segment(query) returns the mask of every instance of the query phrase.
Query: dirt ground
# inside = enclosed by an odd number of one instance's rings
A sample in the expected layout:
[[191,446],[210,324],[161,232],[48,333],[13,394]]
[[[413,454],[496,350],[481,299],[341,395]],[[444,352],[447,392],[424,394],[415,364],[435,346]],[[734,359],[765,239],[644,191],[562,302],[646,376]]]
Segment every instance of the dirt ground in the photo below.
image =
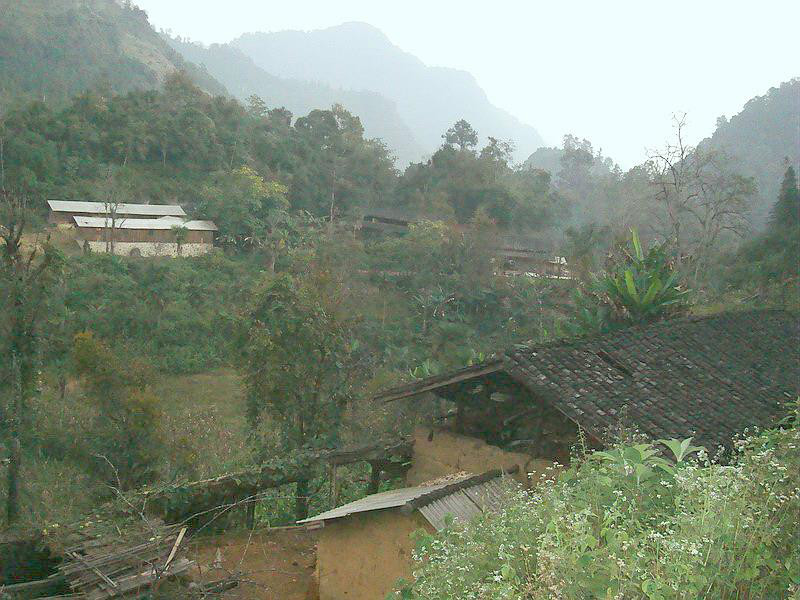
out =
[[197,582],[207,582],[219,580],[235,572],[242,573],[242,583],[237,587],[226,592],[223,598],[227,600],[306,600],[314,572],[316,536],[315,532],[297,528],[285,530],[265,530],[253,532],[252,536],[245,532],[226,534],[198,540],[191,545],[188,557],[196,562],[190,576]]

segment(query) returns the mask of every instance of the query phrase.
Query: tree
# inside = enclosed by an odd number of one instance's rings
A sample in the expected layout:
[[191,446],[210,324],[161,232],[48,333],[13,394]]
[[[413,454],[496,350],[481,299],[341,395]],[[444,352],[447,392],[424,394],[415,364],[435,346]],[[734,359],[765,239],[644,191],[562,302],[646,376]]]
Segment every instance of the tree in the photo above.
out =
[[276,256],[280,249],[285,247],[292,232],[294,220],[288,211],[289,206],[286,196],[287,188],[278,181],[266,181],[250,167],[241,167],[231,172],[218,173],[214,184],[206,187],[202,193],[203,198],[200,208],[201,214],[215,222],[219,228],[221,243],[240,250],[262,249],[268,253],[270,270],[274,269]]
[[722,153],[689,146],[684,141],[685,116],[676,116],[675,121],[675,141],[659,151],[650,154],[648,163],[656,205],[661,209],[655,214],[660,225],[659,232],[675,250],[678,265],[688,258],[695,261],[695,280],[703,267],[708,262],[709,254],[716,246],[722,233],[727,232],[740,237],[747,231],[749,204],[755,192],[753,180],[729,171],[727,157]]
[[472,151],[478,145],[478,135],[471,125],[466,120],[462,119],[458,121],[442,136],[448,146],[457,146],[460,151]]
[[89,399],[94,403],[97,414],[92,431],[91,442],[97,469],[110,483],[126,490],[152,482],[155,477],[155,465],[161,453],[161,440],[157,431],[157,424],[159,420],[158,401],[149,389],[149,383],[152,378],[147,366],[140,360],[126,360],[88,331],[75,335],[73,349],[73,361]]
[[34,239],[32,245],[23,238],[30,213],[25,199],[3,190],[0,194],[0,277],[0,353],[4,358],[0,371],[2,383],[9,401],[3,412],[10,453],[7,479],[6,516],[9,525],[18,520],[20,480],[23,452],[22,445],[29,427],[29,402],[36,392],[41,345],[41,333],[47,318],[47,304],[50,292],[59,278],[63,259],[59,252],[46,240]]
[[[324,280],[300,281],[288,275],[280,275],[269,281],[259,294],[245,324],[244,360],[243,365],[249,421],[254,432],[265,418],[277,426],[281,438],[272,451],[293,452],[336,445],[339,439],[343,412],[352,395],[354,373],[357,366],[357,345],[353,342],[348,324],[337,312],[337,298]],[[307,517],[310,471],[297,481],[295,513],[298,520]]]
[[755,283],[762,298],[771,285],[777,285],[782,305],[787,302],[787,291],[792,290],[797,293],[800,280],[800,195],[794,169],[789,165],[783,178],[780,194],[771,211],[771,215],[766,231],[743,244],[733,258],[734,265],[728,277],[728,282],[740,287]]
[[800,226],[800,193],[794,168],[790,165],[787,169],[784,175],[779,194],[778,200],[771,210],[769,226],[773,231],[784,230],[791,230]]
[[170,229],[172,230],[177,247],[177,254],[180,256],[182,253],[182,246],[185,242],[188,236],[189,231],[187,227],[183,225],[175,225]]

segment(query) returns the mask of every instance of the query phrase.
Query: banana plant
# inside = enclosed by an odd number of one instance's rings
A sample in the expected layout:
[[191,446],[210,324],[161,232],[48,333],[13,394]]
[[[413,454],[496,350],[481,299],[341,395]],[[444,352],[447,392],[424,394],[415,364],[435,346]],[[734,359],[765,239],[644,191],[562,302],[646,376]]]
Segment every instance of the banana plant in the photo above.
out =
[[672,269],[667,256],[661,247],[655,245],[645,253],[636,230],[631,230],[631,240],[632,252],[628,253],[628,264],[620,267],[616,273],[611,274],[600,280],[599,285],[615,307],[628,314],[633,324],[656,320],[666,313],[672,307],[686,303],[688,291],[681,286],[679,281],[680,273]]

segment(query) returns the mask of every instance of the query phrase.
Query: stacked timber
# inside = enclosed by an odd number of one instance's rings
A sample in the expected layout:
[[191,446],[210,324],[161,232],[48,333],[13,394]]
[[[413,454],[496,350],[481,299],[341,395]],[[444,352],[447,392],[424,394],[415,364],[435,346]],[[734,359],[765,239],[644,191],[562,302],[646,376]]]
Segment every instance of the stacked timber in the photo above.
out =
[[99,600],[118,597],[137,598],[149,594],[150,589],[158,586],[164,579],[185,573],[192,565],[191,561],[181,556],[181,546],[186,530],[161,525],[152,527],[140,537],[127,539],[113,536],[86,539],[77,545],[64,549],[65,560],[58,568],[73,592],[88,600]]

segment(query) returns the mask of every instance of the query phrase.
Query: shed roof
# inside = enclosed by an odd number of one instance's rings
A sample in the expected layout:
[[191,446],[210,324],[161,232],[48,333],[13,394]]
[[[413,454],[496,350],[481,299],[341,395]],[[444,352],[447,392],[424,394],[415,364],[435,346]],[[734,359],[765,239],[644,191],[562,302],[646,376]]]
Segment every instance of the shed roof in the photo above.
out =
[[354,514],[394,508],[399,508],[409,512],[417,510],[438,530],[443,529],[449,517],[461,520],[468,520],[485,511],[499,510],[504,494],[505,479],[502,472],[496,470],[479,475],[466,475],[457,479],[428,485],[398,489],[371,495],[299,522],[300,523],[317,523],[346,517]]
[[[186,216],[185,212],[181,206],[177,205],[142,204],[124,203],[115,205],[115,213],[122,215],[147,216]],[[102,215],[109,213],[109,203],[99,202],[64,201],[50,200],[48,204],[52,212],[83,213],[88,213]]]
[[461,391],[471,378],[477,383],[498,373],[505,374],[599,439],[609,439],[622,420],[654,439],[694,436],[695,441],[711,449],[730,445],[734,437],[749,428],[773,426],[785,413],[785,403],[800,396],[800,320],[797,313],[778,310],[752,310],[699,318],[686,318],[637,327],[594,338],[562,341],[536,346],[521,346],[488,363],[388,390],[377,398],[390,401],[431,391],[445,397],[456,387]]
[[[211,221],[191,220],[188,221],[177,217],[163,217],[155,219],[118,219],[113,223],[113,227],[117,229],[146,230],[169,230],[177,226],[182,226],[191,231],[215,231],[219,228]],[[75,216],[73,218],[77,226],[81,228],[106,228],[112,226],[112,220],[106,217],[95,217]]]

